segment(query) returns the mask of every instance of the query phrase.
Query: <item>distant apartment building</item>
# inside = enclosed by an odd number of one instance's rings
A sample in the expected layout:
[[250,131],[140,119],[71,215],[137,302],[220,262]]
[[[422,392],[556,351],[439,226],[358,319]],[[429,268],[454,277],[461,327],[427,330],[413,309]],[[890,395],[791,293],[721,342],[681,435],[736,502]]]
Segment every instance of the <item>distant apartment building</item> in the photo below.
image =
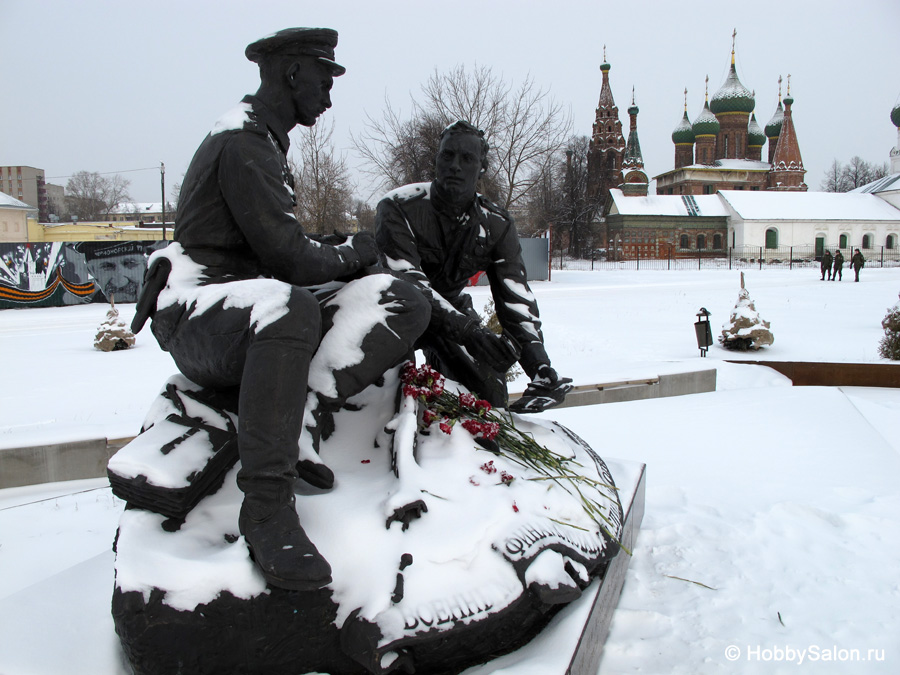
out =
[[62,190],[61,186],[48,186],[45,181],[45,173],[43,169],[27,166],[0,166],[0,191],[18,200],[38,209],[38,217],[41,222],[48,222],[51,211],[51,192],[55,194]]

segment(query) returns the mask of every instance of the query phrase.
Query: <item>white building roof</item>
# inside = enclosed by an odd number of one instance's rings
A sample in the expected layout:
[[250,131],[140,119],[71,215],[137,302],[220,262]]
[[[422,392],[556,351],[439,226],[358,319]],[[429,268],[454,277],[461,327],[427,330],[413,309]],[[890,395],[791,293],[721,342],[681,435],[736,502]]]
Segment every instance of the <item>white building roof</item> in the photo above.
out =
[[136,213],[162,213],[162,202],[154,202],[152,203],[120,203],[109,212],[113,214],[128,215]]
[[869,193],[873,194],[881,192],[900,190],[900,173],[894,173],[859,187],[851,191],[853,193]]
[[699,195],[691,196],[667,195],[625,196],[621,189],[611,189],[610,194],[615,202],[609,214],[616,214],[639,216],[713,216],[724,217],[730,215],[717,195]]
[[32,210],[37,211],[38,209],[11,196],[0,191],[0,208],[12,208]]
[[852,193],[746,191],[727,190],[717,193],[724,200],[742,220],[793,220],[826,221],[838,220],[853,221],[900,221],[900,210],[873,194]]

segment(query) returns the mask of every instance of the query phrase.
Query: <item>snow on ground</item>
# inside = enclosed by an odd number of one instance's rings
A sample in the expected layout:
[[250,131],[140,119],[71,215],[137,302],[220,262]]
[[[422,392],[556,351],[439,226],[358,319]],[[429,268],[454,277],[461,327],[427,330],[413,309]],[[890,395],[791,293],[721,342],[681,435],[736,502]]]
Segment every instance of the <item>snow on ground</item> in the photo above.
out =
[[[861,282],[820,282],[817,270],[745,271],[746,285],[761,317],[770,322],[776,342],[758,354],[737,354],[714,347],[700,360],[692,325],[701,306],[710,310],[714,336],[718,335],[739,295],[738,271],[554,272],[552,282],[532,285],[541,309],[548,350],[558,370],[583,384],[709,367],[718,368],[718,391],[700,395],[551,411],[543,415],[572,428],[604,456],[648,463],[647,508],[599,673],[897,672],[900,662],[900,431],[900,390],[795,387],[770,369],[725,363],[725,359],[876,362],[881,320],[900,292],[900,270],[863,269]],[[108,654],[108,673],[127,672],[116,658],[107,601],[112,587],[110,546],[122,505],[100,479],[0,491],[0,674],[39,673],[49,651],[62,660],[91,648]],[[155,393],[175,368],[145,329],[133,351],[100,353],[90,345],[107,308],[94,306],[0,312],[0,351],[4,356],[5,385],[0,396],[0,448],[100,437],[116,438],[135,435]],[[47,616],[54,611],[52,590],[65,588],[88,607],[101,592],[101,616],[85,615],[80,634],[70,626],[47,632]],[[487,288],[472,289],[478,307],[487,300]],[[127,322],[134,307],[125,305],[120,313]]]

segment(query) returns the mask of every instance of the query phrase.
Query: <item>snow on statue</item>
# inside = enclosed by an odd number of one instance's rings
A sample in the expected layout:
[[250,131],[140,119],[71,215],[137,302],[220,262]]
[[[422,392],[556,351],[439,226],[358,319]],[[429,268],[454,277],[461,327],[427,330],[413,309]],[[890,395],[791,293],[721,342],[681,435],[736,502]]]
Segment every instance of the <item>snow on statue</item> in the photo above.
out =
[[[249,672],[414,673],[457,672],[521,646],[604,571],[619,549],[623,511],[606,464],[587,445],[565,427],[496,409],[429,368],[409,364],[386,373],[383,384],[371,385],[334,416],[335,432],[321,444],[322,459],[335,471],[335,487],[327,492],[298,485],[296,506],[307,533],[331,565],[333,580],[325,590],[298,594],[268,585],[248,555],[247,544],[236,529],[241,496],[234,479],[237,468],[220,467],[219,490],[203,498],[182,517],[172,517],[133,505],[122,517],[117,541],[116,588],[113,603],[118,633],[137,673],[166,673],[193,656],[192,673],[215,673],[227,670],[249,650],[255,655]],[[182,400],[175,405],[163,394],[147,420],[149,444],[132,443],[112,459],[111,475],[162,494],[164,484],[175,498],[211,465],[216,454],[209,438],[228,432],[230,415],[203,404],[182,377],[177,383]],[[186,439],[176,438],[165,456],[158,449],[186,413],[203,419],[208,426]]]
[[731,313],[728,324],[724,326],[719,341],[725,348],[744,351],[749,350],[757,350],[774,342],[774,337],[769,329],[770,323],[761,319],[749,294],[744,284],[744,275],[741,271],[741,289],[735,306]]

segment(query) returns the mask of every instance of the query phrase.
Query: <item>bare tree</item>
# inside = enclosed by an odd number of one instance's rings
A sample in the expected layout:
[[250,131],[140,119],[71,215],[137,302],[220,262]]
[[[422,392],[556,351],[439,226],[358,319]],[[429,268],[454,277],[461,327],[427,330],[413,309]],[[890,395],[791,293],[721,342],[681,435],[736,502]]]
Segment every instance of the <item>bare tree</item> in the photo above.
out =
[[858,156],[854,156],[847,165],[843,165],[835,159],[826,172],[825,176],[820,185],[823,191],[830,192],[846,192],[862,186],[884,177],[890,172],[887,162],[880,164],[869,163]]
[[844,174],[848,191],[864,185],[869,182],[869,175],[870,171],[868,163],[857,155],[851,158],[848,164],[844,169]]
[[598,198],[592,197],[588,189],[588,157],[590,142],[588,136],[572,136],[561,151],[557,152],[534,179],[534,185],[528,201],[527,216],[532,229],[542,230],[553,225],[557,244],[566,248],[569,255],[579,258],[588,252],[593,242],[593,222],[600,206]]
[[376,119],[367,114],[367,120],[363,134],[353,138],[354,145],[368,165],[364,170],[376,180],[382,189],[389,190],[400,185],[434,180],[434,162],[438,147],[438,136],[445,125],[442,120],[428,116],[414,103],[412,119],[404,120],[387,99],[381,120]]
[[360,199],[356,199],[353,208],[353,214],[356,219],[358,231],[368,231],[374,233],[375,227],[375,209],[367,203]]
[[844,174],[844,168],[838,160],[834,159],[831,165],[826,171],[825,176],[820,184],[821,189],[826,192],[844,192],[848,191],[847,180]]
[[132,201],[127,191],[131,182],[119,175],[105,176],[95,172],[80,171],[70,177],[66,187],[66,198],[69,209],[72,215],[83,221],[102,219],[108,219],[110,213],[119,203]]
[[875,181],[885,177],[891,172],[887,162],[883,162],[881,165],[871,164],[869,166],[869,182]]
[[410,119],[404,119],[387,101],[381,120],[369,117],[362,135],[353,139],[357,150],[369,164],[368,170],[386,190],[401,184],[433,180],[434,161],[438,147],[438,136],[443,128],[459,119],[464,119],[483,130],[490,145],[489,167],[479,186],[481,192],[507,209],[524,206],[528,192],[534,187],[548,158],[564,145],[572,123],[568,112],[529,76],[516,88],[483,65],[468,72],[462,64],[446,73],[434,72],[423,86],[421,101],[413,100]]
[[299,161],[292,168],[294,174],[296,202],[295,215],[308,232],[325,234],[346,229],[349,223],[352,204],[352,185],[344,158],[335,152],[332,141],[333,126],[325,127],[320,123],[303,131],[298,145]]
[[543,167],[535,171],[533,185],[528,197],[523,216],[517,219],[517,228],[520,234],[531,236],[542,234],[562,220],[564,216],[564,196],[562,182],[564,178],[556,168],[558,162],[555,157],[550,157]]

